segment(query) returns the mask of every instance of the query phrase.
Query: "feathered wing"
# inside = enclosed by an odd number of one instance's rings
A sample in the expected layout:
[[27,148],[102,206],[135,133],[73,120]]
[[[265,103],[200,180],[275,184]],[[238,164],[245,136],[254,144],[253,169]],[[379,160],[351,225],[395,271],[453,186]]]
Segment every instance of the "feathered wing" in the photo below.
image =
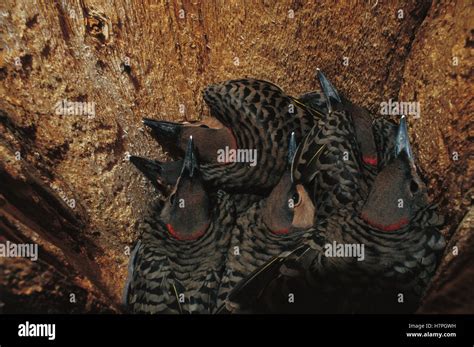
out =
[[284,264],[292,258],[289,257],[293,255],[298,251],[305,250],[307,246],[301,246],[301,247],[291,252],[285,252],[278,256],[274,257],[266,263],[254,271],[233,288],[228,295],[223,305],[215,312],[219,314],[228,313],[237,313],[254,312],[259,305],[259,303],[266,288],[276,279],[281,278],[281,269]]
[[313,111],[316,113],[321,114],[327,114],[329,111],[327,105],[325,96],[322,93],[313,91],[315,92],[309,92],[299,96],[297,100],[302,103],[308,107]]
[[311,197],[317,211],[317,218],[325,218],[341,208],[352,208],[365,199],[368,193],[368,186],[362,173],[359,149],[354,134],[353,126],[349,115],[343,111],[335,111],[329,115],[322,126],[316,126],[312,128],[298,148],[292,168],[293,180],[303,184]]
[[155,252],[153,248],[146,245],[146,243],[138,243],[135,256],[133,259],[133,267],[132,278],[129,286],[127,298],[127,305],[132,312],[149,314],[160,313],[183,313],[178,294],[184,292],[182,286],[175,278],[168,258],[164,255]]
[[217,312],[222,314],[229,313],[296,313],[309,312],[316,310],[325,311],[322,306],[327,299],[320,293],[324,293],[324,287],[318,287],[317,282],[318,277],[328,270],[322,256],[324,240],[314,229],[306,233],[307,240],[292,250],[284,252],[272,258],[254,271],[239,283],[229,294],[227,299]]
[[134,275],[134,270],[137,264],[137,253],[141,246],[141,242],[142,241],[138,240],[131,253],[127,270],[128,270],[127,274],[127,278],[124,287],[122,297],[122,303],[126,308],[129,304],[130,300],[129,294],[130,296],[130,288],[132,285],[132,283]]
[[291,172],[293,182],[300,182],[304,185],[308,185],[313,181],[318,170],[317,166],[319,158],[327,145],[316,141],[320,136],[321,130],[316,124],[304,138],[298,147],[292,163]]

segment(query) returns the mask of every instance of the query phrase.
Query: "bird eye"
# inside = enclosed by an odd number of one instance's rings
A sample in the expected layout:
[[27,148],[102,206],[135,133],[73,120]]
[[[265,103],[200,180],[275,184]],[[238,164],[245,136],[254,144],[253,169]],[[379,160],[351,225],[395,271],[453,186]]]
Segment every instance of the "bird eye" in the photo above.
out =
[[299,205],[300,203],[300,196],[298,192],[295,192],[292,197],[293,203],[293,204],[295,207]]
[[416,193],[418,191],[419,187],[418,183],[413,180],[411,180],[410,185],[410,190],[412,193]]

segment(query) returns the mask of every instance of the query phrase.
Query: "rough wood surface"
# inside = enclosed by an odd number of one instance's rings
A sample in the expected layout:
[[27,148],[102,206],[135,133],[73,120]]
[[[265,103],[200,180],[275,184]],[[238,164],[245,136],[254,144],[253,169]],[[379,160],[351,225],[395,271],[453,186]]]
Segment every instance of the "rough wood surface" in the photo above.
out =
[[[125,250],[136,237],[135,225],[143,207],[156,197],[153,189],[124,158],[129,153],[164,159],[164,155],[142,128],[141,117],[174,120],[194,120],[208,114],[200,93],[205,85],[218,81],[248,76],[273,81],[290,94],[296,95],[316,88],[315,67],[321,67],[336,86],[353,100],[378,114],[381,102],[396,99],[421,102],[421,119],[409,120],[416,157],[429,183],[431,196],[441,202],[441,208],[448,218],[447,237],[451,237],[471,205],[474,170],[472,140],[473,86],[472,82],[473,12],[469,1],[415,1],[401,2],[352,1],[335,3],[331,1],[160,1],[43,1],[7,0],[0,4],[1,59],[0,64],[0,172],[1,240],[32,240],[40,244],[41,260],[36,263],[15,259],[0,259],[6,275],[0,281],[5,311],[104,312],[117,310],[128,260]],[[95,117],[55,114],[55,104],[64,100],[95,102]],[[439,279],[430,294],[436,298],[447,284]],[[472,224],[458,230],[457,242],[464,242],[459,230],[472,235]],[[68,298],[71,293],[77,293],[78,302],[72,305]],[[462,256],[467,249],[459,247]],[[455,151],[460,159],[452,159]]]

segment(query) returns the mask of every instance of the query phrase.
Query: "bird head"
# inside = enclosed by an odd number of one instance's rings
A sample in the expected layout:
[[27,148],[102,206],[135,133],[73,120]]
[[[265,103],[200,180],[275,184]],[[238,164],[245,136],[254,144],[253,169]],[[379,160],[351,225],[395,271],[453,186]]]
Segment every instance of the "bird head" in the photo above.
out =
[[292,164],[296,151],[296,145],[295,134],[292,132],[289,145],[287,170],[286,170],[278,183],[264,202],[263,213],[263,221],[273,234],[286,234],[295,228],[302,229],[312,226],[315,212],[315,208],[303,185],[294,183],[291,172]]
[[206,191],[200,172],[199,165],[193,146],[193,140],[190,136],[188,143],[182,168],[180,175],[173,190],[165,202],[160,216],[171,235],[180,240],[193,240],[198,238],[204,234],[208,227],[210,222],[210,216],[209,197]]
[[331,112],[338,110],[344,110],[348,112],[352,118],[357,141],[359,145],[364,164],[377,167],[377,152],[375,142],[372,131],[372,122],[373,118],[368,110],[352,102],[336,89],[319,68],[317,71],[316,76],[319,81],[322,90],[327,102],[328,111]]
[[426,206],[427,202],[427,198],[426,187],[417,173],[409,143],[406,123],[406,119],[403,115],[400,122],[396,139],[395,154],[394,158],[380,171],[375,180],[367,200],[362,209],[361,214],[361,218],[370,225],[382,231],[394,231],[402,228],[407,225],[420,209]]
[[193,136],[195,147],[195,151],[201,162],[209,163],[210,162],[216,162],[217,154],[217,150],[227,146],[234,149],[238,146],[231,130],[223,125],[218,120],[211,118],[196,122],[189,122],[177,123],[166,121],[162,121],[144,118],[143,122],[151,131],[152,136],[173,156],[181,158],[184,154],[186,150],[189,137]]

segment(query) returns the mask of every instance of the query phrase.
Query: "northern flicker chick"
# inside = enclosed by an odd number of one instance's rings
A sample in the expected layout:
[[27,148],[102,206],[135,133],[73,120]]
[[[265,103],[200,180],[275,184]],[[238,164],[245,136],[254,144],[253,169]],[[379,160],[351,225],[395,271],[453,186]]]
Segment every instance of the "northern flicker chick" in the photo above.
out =
[[[213,198],[209,195],[203,183],[198,161],[193,149],[192,138],[188,144],[181,171],[174,189],[161,208],[153,207],[140,225],[141,237],[134,250],[129,269],[129,278],[125,287],[125,303],[132,313],[212,313],[216,306],[218,289],[224,267],[224,261],[235,216],[235,209],[228,195],[220,190]],[[154,172],[147,176],[153,178]]]

